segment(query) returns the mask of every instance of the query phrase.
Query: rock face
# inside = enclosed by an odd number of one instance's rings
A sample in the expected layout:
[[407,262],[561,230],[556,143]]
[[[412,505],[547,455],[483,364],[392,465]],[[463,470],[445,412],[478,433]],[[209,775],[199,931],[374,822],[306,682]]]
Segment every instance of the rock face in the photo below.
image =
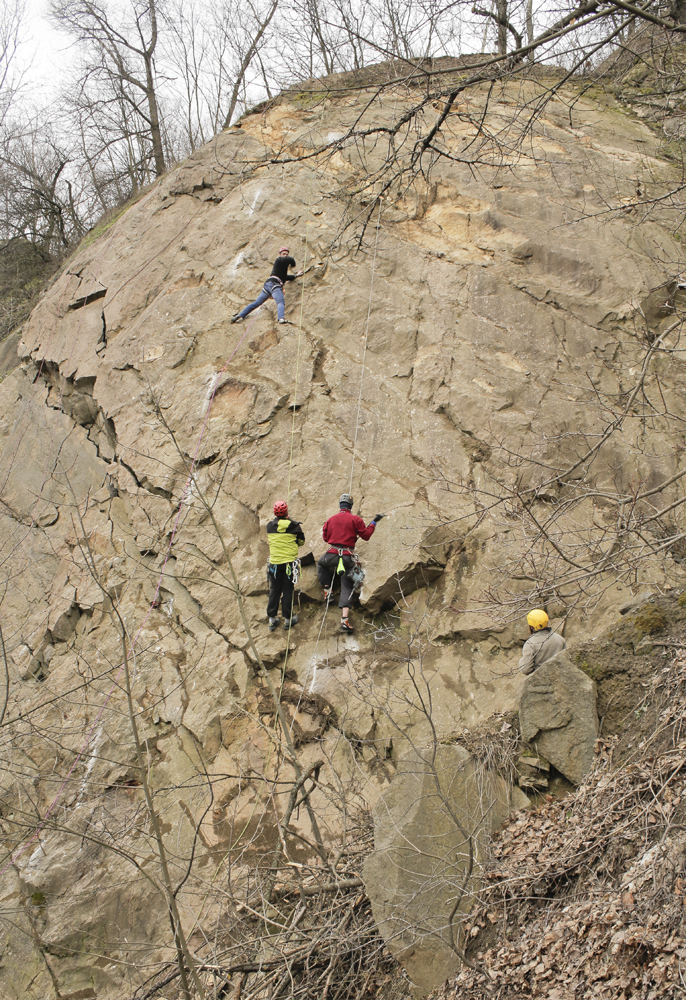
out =
[[[624,399],[626,377],[646,355],[641,301],[668,282],[682,251],[655,214],[637,224],[632,210],[608,222],[607,203],[661,191],[675,174],[649,128],[585,94],[546,100],[521,158],[483,162],[475,175],[454,158],[435,162],[430,188],[385,209],[358,253],[346,230],[361,173],[378,168],[385,155],[379,146],[361,163],[358,147],[316,160],[273,164],[276,154],[309,150],[366,112],[363,88],[325,100],[289,95],[217,137],[164,177],[98,236],[89,239],[62,270],[21,331],[20,364],[0,382],[0,479],[1,619],[10,676],[0,790],[5,855],[2,902],[15,916],[0,932],[13,961],[0,964],[0,994],[71,995],[116,1000],[141,985],[135,965],[175,960],[163,896],[140,871],[156,872],[122,681],[120,620],[133,651],[132,696],[174,880],[183,885],[178,904],[199,955],[225,926],[222,899],[206,887],[225,885],[225,865],[242,874],[274,848],[274,815],[285,810],[292,777],[238,608],[227,558],[233,563],[256,646],[266,666],[285,670],[282,698],[303,768],[324,759],[312,802],[328,839],[343,837],[352,815],[361,821],[393,775],[395,756],[515,705],[519,680],[512,673],[526,629],[473,611],[521,539],[489,520],[474,491],[489,491],[494,480],[527,486],[515,455],[524,447],[554,467],[603,426],[605,413],[589,383]],[[307,534],[305,552],[322,553],[321,527],[352,480],[356,512],[388,514],[361,552],[367,573],[353,637],[339,634],[335,608],[323,619],[322,593],[308,567],[298,625],[291,636],[266,631],[266,527],[275,499],[285,499]],[[677,475],[682,454],[656,424],[642,422],[639,445],[623,430],[601,448],[594,466],[598,493],[628,483],[659,484]],[[257,294],[283,242],[308,269],[304,284],[286,288],[288,326],[279,326],[271,302],[238,327],[228,318]],[[684,416],[681,362],[667,351],[659,357],[661,398],[669,412]],[[505,88],[471,97],[487,104],[501,137],[518,97]],[[456,107],[445,140],[454,151],[476,138]],[[659,585],[680,567],[646,559],[640,582]],[[375,112],[379,126],[409,99],[403,90]],[[312,837],[301,808],[293,829]],[[627,600],[608,587],[604,607]],[[606,515],[589,500],[587,522]]]
[[596,685],[586,674],[574,665],[566,651],[562,651],[526,678],[521,692],[519,708],[520,731],[524,742],[532,745],[541,756],[572,782],[579,785],[593,764],[595,742],[598,735],[598,722],[596,708]]
[[460,919],[471,904],[471,894],[478,885],[484,848],[490,835],[513,810],[530,804],[526,796],[501,778],[480,768],[465,749],[455,746],[438,746],[434,750],[417,751],[399,762],[398,772],[374,809],[375,851],[365,861],[363,877],[377,923],[391,952],[400,960],[418,991],[428,992],[442,984],[460,965],[458,951],[462,950]]

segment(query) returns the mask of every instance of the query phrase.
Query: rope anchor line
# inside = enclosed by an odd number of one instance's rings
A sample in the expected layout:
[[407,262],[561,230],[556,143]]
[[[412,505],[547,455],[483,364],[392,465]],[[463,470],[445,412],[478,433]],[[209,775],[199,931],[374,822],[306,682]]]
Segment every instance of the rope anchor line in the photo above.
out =
[[[355,430],[351,462],[350,482],[348,492],[352,494],[355,461],[364,378],[370,319],[376,263],[382,204],[380,196],[376,228],[369,297],[366,320],[365,335],[357,409]],[[310,695],[314,692],[317,674],[317,653],[328,609],[331,595],[329,591],[321,624],[310,663],[313,665],[311,682],[309,688]]]
[[381,196],[379,202],[374,249],[368,306],[367,313],[364,345],[357,410],[355,430],[351,463],[350,483],[348,492],[352,495],[354,469],[361,405],[369,329],[371,308],[373,297],[374,280],[376,263],[379,231],[382,206]]

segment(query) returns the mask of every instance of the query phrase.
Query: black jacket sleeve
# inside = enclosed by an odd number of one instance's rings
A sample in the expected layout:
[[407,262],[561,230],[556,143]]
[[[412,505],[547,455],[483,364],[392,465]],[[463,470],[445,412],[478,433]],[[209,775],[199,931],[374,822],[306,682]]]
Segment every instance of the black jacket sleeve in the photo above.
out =
[[299,545],[305,543],[305,538],[303,530],[299,522],[291,521],[289,527],[289,533],[294,534],[296,538]]

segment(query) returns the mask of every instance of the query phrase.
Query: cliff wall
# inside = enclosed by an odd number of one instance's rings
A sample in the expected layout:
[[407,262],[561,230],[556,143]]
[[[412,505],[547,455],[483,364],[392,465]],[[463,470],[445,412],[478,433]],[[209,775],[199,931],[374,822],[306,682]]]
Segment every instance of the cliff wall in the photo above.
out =
[[[465,104],[448,121],[445,158],[424,178],[374,207],[360,244],[361,221],[373,203],[356,189],[387,157],[387,139],[306,158],[317,145],[334,142],[365,109],[365,90],[327,96],[295,92],[244,118],[163,178],[101,234],[87,240],[38,305],[22,330],[18,365],[0,383],[2,624],[9,676],[2,778],[2,827],[9,865],[3,873],[3,905],[9,909],[0,979],[4,996],[43,996],[122,997],[171,955],[167,911],[144,873],[156,855],[143,808],[122,677],[121,617],[130,649],[133,702],[175,878],[181,881],[194,847],[196,868],[181,894],[186,929],[199,954],[225,918],[211,886],[242,879],[276,841],[274,817],[285,810],[292,774],[275,737],[275,721],[237,605],[227,554],[233,561],[258,652],[275,677],[304,769],[322,761],[312,801],[325,837],[334,842],[365,815],[390,778],[404,742],[442,738],[516,704],[522,604],[537,572],[511,571],[526,540],[487,504],[502,487],[523,493],[603,439],[593,462],[593,487],[600,494],[654,489],[682,471],[683,438],[638,395],[628,420],[606,439],[609,398],[619,405],[631,394],[651,343],[665,333],[679,303],[674,280],[682,256],[668,205],[636,209],[637,196],[667,191],[675,172],[649,128],[611,103],[572,91],[547,104],[523,139],[512,112],[522,97],[505,88],[490,95],[486,124],[500,144],[474,171],[460,154],[477,137]],[[387,514],[369,543],[359,545],[367,573],[353,637],[338,634],[336,609],[326,614],[312,565],[303,568],[300,622],[290,635],[266,630],[266,526],[275,499],[285,499],[307,534],[303,553],[322,554],[321,525],[349,488],[362,515]],[[236,327],[228,319],[256,295],[284,242],[307,273],[286,290],[288,325],[278,325],[272,303]],[[590,634],[631,594],[630,582],[610,572],[566,622],[567,638]],[[667,412],[683,420],[682,363],[676,340],[665,339],[651,361]],[[681,581],[680,561],[663,552],[633,568],[633,584],[666,587]],[[565,530],[607,535],[607,501],[578,506]],[[384,98],[388,121],[410,97],[399,90]],[[537,501],[543,513],[562,494],[558,483]],[[551,616],[566,617],[565,597],[548,597]],[[292,828],[310,837],[304,808]],[[473,94],[469,110],[485,105],[486,91]]]

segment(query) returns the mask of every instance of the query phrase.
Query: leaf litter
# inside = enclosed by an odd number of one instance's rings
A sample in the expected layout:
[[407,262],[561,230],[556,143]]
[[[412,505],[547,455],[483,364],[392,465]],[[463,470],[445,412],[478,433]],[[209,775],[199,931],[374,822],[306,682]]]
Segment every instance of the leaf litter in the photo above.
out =
[[642,735],[630,758],[619,764],[612,760],[619,741],[617,735],[597,743],[595,766],[582,785],[561,800],[548,795],[536,809],[517,811],[494,837],[485,870],[484,887],[463,928],[466,953],[475,968],[465,967],[432,996],[441,1000],[536,997],[559,1000],[686,997],[686,737],[686,656],[681,652],[653,678],[653,697],[660,707],[655,728]]

